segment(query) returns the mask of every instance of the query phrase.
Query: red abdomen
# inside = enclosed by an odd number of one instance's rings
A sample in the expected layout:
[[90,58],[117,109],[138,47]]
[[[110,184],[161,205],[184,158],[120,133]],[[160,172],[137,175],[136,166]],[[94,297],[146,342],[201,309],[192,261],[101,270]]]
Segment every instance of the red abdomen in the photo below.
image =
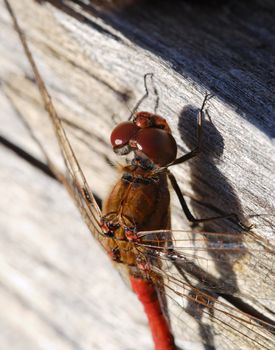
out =
[[151,282],[143,279],[130,276],[130,280],[133,291],[134,291],[143,305],[145,313],[146,313],[151,331],[153,338],[156,350],[175,350],[174,338],[170,330],[169,322],[162,309],[159,301],[157,292],[155,288],[151,283]]

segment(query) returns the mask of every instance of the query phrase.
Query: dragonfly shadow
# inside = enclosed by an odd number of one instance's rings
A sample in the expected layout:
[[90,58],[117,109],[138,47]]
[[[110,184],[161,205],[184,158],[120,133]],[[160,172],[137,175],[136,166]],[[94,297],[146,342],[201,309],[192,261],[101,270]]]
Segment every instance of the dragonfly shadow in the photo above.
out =
[[[188,162],[190,170],[190,181],[195,197],[191,199],[191,210],[195,217],[199,219],[233,213],[237,215],[241,222],[245,222],[244,214],[238,197],[229,181],[218,168],[218,164],[221,160],[224,149],[224,141],[222,136],[213,123],[204,119],[202,141],[200,154]],[[219,277],[215,277],[201,266],[194,266],[190,264],[181,267],[181,274],[192,274],[197,282],[196,288],[215,297],[222,295],[226,298],[226,294],[233,295],[239,291],[237,279],[231,257],[223,254],[221,263],[221,254],[209,249],[208,254],[212,259]],[[198,108],[188,105],[183,108],[178,123],[178,130],[183,141],[191,151],[196,147],[197,137],[197,122]],[[220,232],[237,233],[241,231],[237,224],[232,220],[224,219],[220,219],[201,224],[194,230],[204,232]],[[186,311],[196,319],[200,327],[200,334],[207,347],[204,349],[214,349],[214,336],[209,328],[209,325],[203,324],[202,318],[203,312],[196,312],[197,306],[191,301]],[[206,243],[206,247],[210,247],[218,238],[215,236],[205,236]]]
[[[203,125],[203,131],[201,149],[199,155],[190,160],[188,163],[190,170],[190,182],[196,197],[191,199],[192,210],[197,218],[202,218],[209,216],[226,215],[230,213],[236,214],[241,222],[245,222],[243,210],[237,195],[229,181],[218,168],[224,149],[224,141],[222,136],[213,123],[208,120],[204,120]],[[183,108],[178,123],[178,130],[183,141],[190,150],[195,148],[197,143],[197,121],[198,109],[188,105]],[[226,219],[208,222],[203,225],[203,230],[216,231],[230,231],[239,229],[234,220],[227,220]]]

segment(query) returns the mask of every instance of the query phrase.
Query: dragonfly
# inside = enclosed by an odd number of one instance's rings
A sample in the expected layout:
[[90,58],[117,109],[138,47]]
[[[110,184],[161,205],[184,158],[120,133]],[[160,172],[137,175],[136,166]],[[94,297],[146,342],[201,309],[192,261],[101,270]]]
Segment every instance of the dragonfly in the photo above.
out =
[[[206,95],[198,115],[198,146],[188,154],[177,158],[177,146],[169,126],[165,118],[149,112],[137,111],[142,101],[148,94],[146,80],[150,75],[145,76],[145,94],[134,108],[129,120],[117,125],[110,136],[113,149],[117,154],[124,155],[131,152],[135,155],[131,164],[124,166],[122,176],[103,205],[103,211],[99,207],[90,188],[58,115],[9,2],[4,0],[10,13],[31,66],[46,109],[53,124],[66,167],[66,175],[60,172],[47,157],[48,166],[68,190],[92,234],[112,260],[115,266],[122,268],[129,279],[133,290],[143,304],[151,330],[156,350],[168,350],[177,349],[174,333],[173,318],[179,326],[180,332],[188,338],[188,326],[181,323],[181,316],[184,311],[199,323],[201,335],[211,340],[208,334],[210,325],[222,332],[221,339],[229,339],[234,348],[252,349],[271,349],[274,345],[274,321],[269,317],[260,314],[254,305],[243,305],[241,297],[249,294],[249,288],[263,281],[271,287],[258,299],[272,299],[274,283],[274,248],[271,243],[255,234],[250,228],[242,224],[234,213],[223,216],[233,218],[245,232],[231,234],[226,232],[198,232],[171,229],[170,214],[170,196],[167,182],[169,180],[179,199],[184,213],[189,221],[195,223],[221,219],[221,217],[214,217],[196,220],[189,210],[175,178],[168,168],[189,160],[197,154],[200,148],[204,107],[210,97]],[[220,274],[229,263],[234,269],[249,287],[240,293],[236,286],[235,275],[229,276],[222,280],[213,272],[213,267],[219,266]],[[253,271],[260,267],[263,273],[258,282],[253,276]]]

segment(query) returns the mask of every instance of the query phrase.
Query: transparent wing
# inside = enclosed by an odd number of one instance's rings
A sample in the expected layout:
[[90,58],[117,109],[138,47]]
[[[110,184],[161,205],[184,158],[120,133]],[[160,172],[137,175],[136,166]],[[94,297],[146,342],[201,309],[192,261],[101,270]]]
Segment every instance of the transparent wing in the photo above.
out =
[[[188,327],[193,321],[187,321],[190,317],[195,323],[190,329],[189,340],[194,341],[194,330],[197,326],[199,336],[203,337],[208,346],[217,334],[225,341],[236,342],[232,349],[237,348],[240,344],[240,337],[244,349],[271,349],[274,345],[274,339],[275,326],[272,305],[274,301],[274,247],[272,243],[259,237],[254,232],[236,233],[219,233],[164,230],[139,232],[140,242],[134,243],[139,251],[151,264],[152,274],[156,274],[164,283],[170,307],[169,312],[173,315],[172,320],[177,323],[180,330],[184,329],[185,333],[179,336],[188,338]],[[153,280],[157,284],[158,279],[154,276]]]
[[[166,275],[167,282],[166,287],[166,294],[172,304],[169,312],[173,314],[179,325],[181,323],[183,313],[182,312],[183,309],[192,317],[197,321],[200,326],[201,330],[207,330],[210,325],[213,333],[216,331],[220,332],[223,339],[229,338],[231,342],[235,343],[234,349],[240,347],[240,337],[242,337],[242,342],[250,349],[268,349],[273,348],[275,340],[274,335],[274,324],[260,319],[242,311],[235,307],[225,298],[216,294],[202,291],[202,290],[180,280],[178,280],[170,274]],[[206,337],[205,341],[210,339]]]
[[101,211],[97,204],[95,199],[90,189],[70,144],[68,140],[60,119],[56,111],[49,94],[33,58],[26,41],[24,35],[21,30],[9,2],[5,0],[5,3],[12,18],[27,57],[31,65],[44,105],[53,124],[56,135],[68,174],[68,178],[64,177],[47,157],[47,161],[49,166],[58,179],[62,182],[72,196],[92,234],[99,240],[102,234],[100,226]]
[[[198,232],[175,230],[160,230],[156,231],[144,231],[139,233],[140,242],[136,243],[141,251],[145,251],[152,256],[156,256],[163,261],[170,261],[179,268],[184,269],[186,274],[190,275],[202,284],[204,289],[221,293],[225,292],[238,295],[240,284],[242,288],[242,294],[252,295],[254,293],[259,298],[274,300],[274,273],[275,261],[274,246],[272,242],[259,237],[254,232],[236,233],[226,233]],[[269,288],[262,288],[265,284]],[[253,285],[249,285],[249,279]]]

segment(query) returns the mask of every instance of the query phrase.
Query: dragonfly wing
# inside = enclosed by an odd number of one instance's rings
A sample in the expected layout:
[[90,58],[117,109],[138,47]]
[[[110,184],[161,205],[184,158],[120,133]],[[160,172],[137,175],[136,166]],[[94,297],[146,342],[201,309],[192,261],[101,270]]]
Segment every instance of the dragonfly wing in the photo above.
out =
[[57,177],[65,186],[73,198],[79,209],[91,232],[95,235],[98,240],[101,235],[100,223],[101,211],[97,204],[95,199],[89,188],[87,181],[80,167],[70,144],[68,140],[60,119],[52,102],[51,97],[45,85],[30,51],[24,36],[17,22],[17,20],[8,2],[6,2],[7,7],[13,20],[16,29],[18,33],[24,49],[32,68],[44,105],[53,124],[56,135],[66,167],[70,179],[68,179],[60,174],[53,164],[48,159],[49,166]]
[[[201,284],[194,285],[193,282],[185,272],[175,268],[174,264],[167,262],[165,267],[161,269],[153,268],[156,273],[163,279],[168,303],[169,311],[172,321],[172,327],[174,332],[178,333],[179,338],[191,341],[203,341],[205,344],[213,346],[219,344],[218,349],[223,348],[224,344],[229,342],[233,344],[224,348],[257,349],[271,349],[275,344],[275,322],[261,315],[259,318],[239,309],[240,304],[233,306],[232,301],[236,301],[224,294],[224,295],[204,290]],[[194,330],[197,330],[197,334],[194,340]]]
[[[273,246],[268,242],[259,238],[253,233],[238,234],[195,232],[166,230],[139,232],[140,243],[146,254],[150,255],[152,259],[161,260],[161,270],[156,264],[152,264],[153,270],[160,275],[165,284],[170,313],[174,315],[172,319],[176,321],[181,329],[186,329],[187,335],[190,324],[190,336],[197,327],[199,341],[203,340],[208,344],[215,343],[214,339],[217,335],[226,342],[230,341],[236,348],[241,341],[244,349],[268,349],[274,340],[274,324],[271,304],[274,298],[272,284],[274,285],[274,253]],[[168,242],[164,247],[160,243],[165,235]]]
[[[275,258],[274,247],[270,242],[259,237],[254,232],[238,233],[218,233],[165,230],[154,231],[154,236],[152,235],[152,231],[145,231],[138,233],[141,241],[138,245],[148,248],[148,252],[153,256],[157,256],[163,261],[169,260],[174,262],[179,268],[184,269],[186,274],[191,276],[204,285],[206,290],[222,293],[238,294],[241,285],[243,294],[250,295],[254,295],[258,298],[266,298],[273,299],[274,275]],[[165,241],[165,246],[159,242]],[[148,237],[155,237],[154,239],[148,239]]]

